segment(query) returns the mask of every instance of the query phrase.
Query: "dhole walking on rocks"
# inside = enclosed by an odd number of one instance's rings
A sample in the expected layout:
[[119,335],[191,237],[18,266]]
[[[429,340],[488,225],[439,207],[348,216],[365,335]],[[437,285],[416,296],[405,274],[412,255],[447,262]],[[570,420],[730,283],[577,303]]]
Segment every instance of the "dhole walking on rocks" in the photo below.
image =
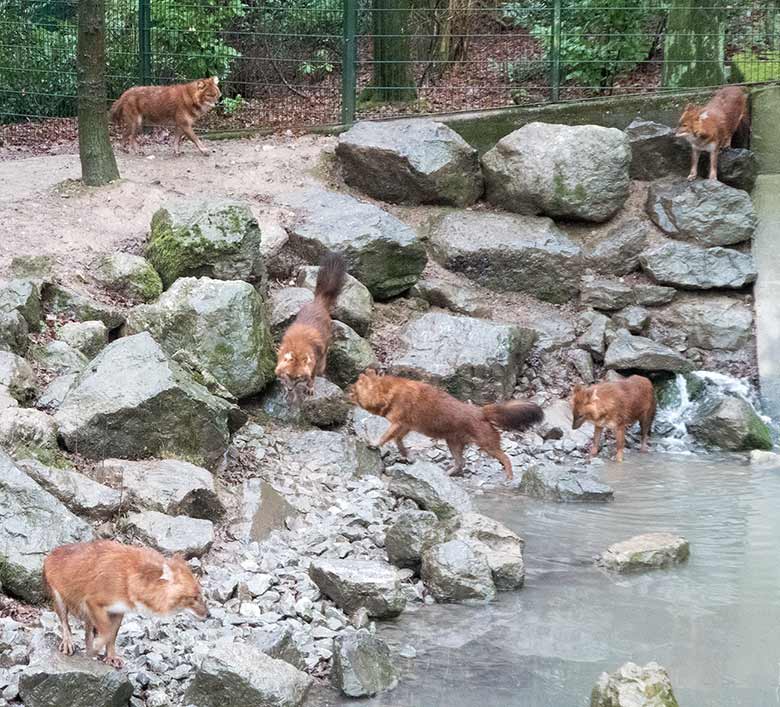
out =
[[697,177],[699,157],[702,152],[710,152],[709,180],[717,180],[717,167],[719,151],[725,147],[730,147],[733,135],[747,116],[747,98],[741,87],[732,86],[719,89],[704,107],[687,104],[680,119],[676,135],[683,137],[690,143],[692,151],[691,169],[687,180],[693,180]]
[[453,456],[454,462],[453,474],[461,473],[464,465],[463,450],[467,444],[473,443],[501,463],[508,481],[513,478],[511,462],[502,450],[499,429],[522,431],[543,419],[542,409],[532,402],[514,401],[479,406],[460,401],[441,389],[427,383],[391,376],[380,375],[370,369],[360,375],[349,394],[351,400],[371,413],[385,417],[390,421],[391,426],[377,443],[378,448],[393,439],[404,458],[408,455],[402,439],[411,431],[418,432],[433,438],[445,440]]
[[586,421],[592,422],[595,427],[591,457],[595,457],[599,451],[601,434],[604,427],[612,430],[616,438],[617,445],[616,460],[622,463],[625,443],[625,429],[639,420],[641,429],[641,451],[647,451],[649,436],[656,409],[654,391],[651,381],[643,376],[633,375],[623,380],[602,383],[587,387],[575,386],[573,394],[573,428],[577,429]]
[[178,555],[168,559],[155,550],[125,545],[107,539],[94,542],[65,545],[54,549],[45,559],[43,570],[44,584],[53,601],[55,610],[61,622],[62,638],[59,650],[67,655],[75,652],[67,614],[72,613],[84,622],[87,654],[91,657],[105,649],[105,662],[119,668],[124,662],[115,653],[115,642],[124,614],[130,612],[158,615],[167,615],[187,610],[201,619],[209,616],[199,583],[182,556]]
[[192,129],[196,121],[214,107],[221,97],[221,92],[218,85],[219,80],[216,76],[187,83],[164,86],[137,86],[126,90],[112,105],[110,115],[112,120],[119,123],[123,126],[126,148],[134,152],[138,150],[137,137],[145,121],[154,125],[175,124],[174,153],[179,154],[182,137],[188,137],[202,154],[209,154]]
[[304,305],[283,336],[278,353],[275,371],[293,402],[298,402],[303,395],[310,395],[313,391],[315,377],[323,374],[326,366],[328,350],[332,333],[331,311],[344,285],[346,269],[343,257],[334,253],[328,253],[322,258],[317,278],[313,301]]

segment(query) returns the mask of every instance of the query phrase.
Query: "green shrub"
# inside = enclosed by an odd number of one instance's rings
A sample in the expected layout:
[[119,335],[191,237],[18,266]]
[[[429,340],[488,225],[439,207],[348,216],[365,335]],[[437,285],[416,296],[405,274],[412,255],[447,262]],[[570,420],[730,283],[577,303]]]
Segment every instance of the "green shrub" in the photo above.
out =
[[755,83],[780,80],[780,51],[770,51],[759,54],[749,51],[735,54],[731,59],[732,73],[732,80],[736,82]]

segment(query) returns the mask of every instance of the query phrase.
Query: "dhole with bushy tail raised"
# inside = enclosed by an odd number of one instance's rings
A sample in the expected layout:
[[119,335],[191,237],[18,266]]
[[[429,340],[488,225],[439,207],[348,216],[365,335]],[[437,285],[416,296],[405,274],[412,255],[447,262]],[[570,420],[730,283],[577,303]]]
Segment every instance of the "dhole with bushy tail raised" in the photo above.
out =
[[599,452],[601,435],[604,428],[612,429],[617,441],[616,461],[623,462],[625,439],[625,428],[639,421],[641,429],[641,451],[646,452],[648,448],[648,440],[656,410],[654,390],[651,381],[644,376],[633,375],[625,379],[601,383],[587,387],[575,386],[572,399],[573,415],[573,428],[577,429],[586,421],[592,422],[595,426],[591,457],[595,457]]
[[275,372],[293,402],[299,402],[303,395],[310,395],[313,391],[315,377],[323,374],[326,366],[328,350],[332,334],[331,312],[344,285],[346,274],[346,265],[343,257],[334,253],[328,253],[322,257],[317,277],[313,301],[304,305],[283,336],[278,352]]
[[187,610],[201,619],[209,616],[200,585],[182,556],[167,558],[153,549],[124,545],[114,541],[102,540],[93,542],[65,545],[54,549],[44,560],[43,573],[44,584],[53,601],[55,610],[61,622],[62,638],[59,650],[67,655],[75,651],[67,616],[70,612],[84,622],[87,654],[92,658],[105,648],[104,662],[119,668],[124,662],[116,655],[115,642],[124,614],[130,612],[155,615],[168,615]]
[[441,389],[427,383],[392,376],[380,375],[370,369],[361,374],[349,392],[350,400],[371,413],[388,419],[392,424],[375,446],[379,447],[394,439],[403,457],[409,456],[402,440],[410,431],[418,432],[435,439],[444,439],[452,453],[454,461],[453,474],[461,473],[464,465],[463,450],[467,444],[473,443],[502,464],[507,480],[513,479],[511,461],[502,450],[499,429],[522,431],[543,420],[543,410],[532,402],[514,401],[479,406],[460,401]]
[[153,125],[175,125],[174,152],[179,155],[181,141],[184,136],[190,139],[202,154],[209,154],[194,132],[193,126],[196,121],[214,107],[220,98],[219,80],[217,76],[185,83],[162,86],[139,86],[128,89],[113,103],[110,113],[111,120],[122,125],[127,149],[133,152],[138,152],[137,137],[145,121]]
[[717,167],[719,151],[730,146],[734,134],[747,116],[747,96],[741,87],[732,86],[719,89],[704,107],[687,104],[680,119],[678,128],[676,132],[677,136],[685,138],[691,146],[692,152],[691,168],[687,180],[695,180],[697,176],[699,158],[702,151],[710,154],[709,180],[717,180]]

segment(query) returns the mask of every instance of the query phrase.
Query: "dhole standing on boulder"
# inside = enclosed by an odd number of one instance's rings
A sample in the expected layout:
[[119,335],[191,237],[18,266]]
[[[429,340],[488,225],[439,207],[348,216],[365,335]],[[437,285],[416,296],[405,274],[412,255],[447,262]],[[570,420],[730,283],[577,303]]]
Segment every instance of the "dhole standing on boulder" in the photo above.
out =
[[606,382],[587,387],[576,385],[573,394],[573,428],[577,429],[587,420],[595,425],[591,457],[598,455],[602,430],[607,428],[613,431],[617,442],[616,460],[622,463],[625,443],[625,428],[639,421],[641,429],[641,452],[648,451],[648,440],[656,409],[654,390],[651,381],[644,376],[633,375],[626,379],[610,382]]
[[331,312],[344,285],[346,273],[346,266],[343,257],[334,253],[327,253],[322,259],[317,277],[313,301],[304,305],[283,336],[278,353],[275,371],[293,402],[299,401],[302,394],[312,395],[315,377],[324,374],[327,361],[327,354],[332,334]]
[[676,135],[684,138],[690,143],[692,151],[692,161],[688,180],[693,181],[697,178],[699,157],[702,152],[710,152],[709,180],[717,180],[717,167],[719,151],[725,147],[730,147],[733,135],[747,116],[747,98],[742,88],[732,86],[719,89],[704,107],[687,104],[680,120]]
[[118,631],[125,613],[132,612],[165,616],[185,610],[204,620],[209,613],[203,598],[200,585],[181,555],[167,559],[153,549],[124,545],[107,539],[94,542],[65,545],[54,549],[44,560],[43,577],[45,587],[52,598],[55,610],[61,622],[62,639],[59,650],[69,655],[75,651],[68,621],[69,612],[77,616],[84,622],[87,654],[92,658],[105,648],[105,663],[120,668],[124,662],[115,653],[115,643]]
[[145,120],[154,125],[175,124],[176,134],[174,141],[174,152],[179,155],[182,136],[188,137],[202,154],[207,155],[208,151],[202,144],[193,130],[194,123],[214,107],[221,97],[218,77],[201,79],[187,83],[164,86],[137,86],[126,90],[112,105],[110,113],[111,119],[123,126],[126,148],[134,152],[138,152],[137,137]]
[[543,410],[532,402],[514,401],[479,406],[460,401],[441,389],[427,383],[391,376],[380,375],[370,369],[361,374],[349,393],[350,400],[371,413],[388,419],[392,424],[375,446],[380,447],[393,439],[404,458],[409,456],[402,440],[411,431],[418,432],[435,439],[445,439],[455,461],[452,475],[461,473],[464,465],[463,450],[467,444],[473,443],[502,464],[507,480],[513,479],[511,461],[502,450],[499,429],[522,431],[543,420]]

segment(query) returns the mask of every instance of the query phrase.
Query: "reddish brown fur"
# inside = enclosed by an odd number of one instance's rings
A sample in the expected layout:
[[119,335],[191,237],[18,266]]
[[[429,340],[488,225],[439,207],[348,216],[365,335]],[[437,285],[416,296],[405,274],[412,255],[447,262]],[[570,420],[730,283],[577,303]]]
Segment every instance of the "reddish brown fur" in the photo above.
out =
[[221,95],[218,85],[218,76],[186,83],[163,86],[143,86],[133,87],[124,92],[113,104],[111,110],[111,119],[123,125],[127,150],[138,151],[137,137],[145,120],[153,125],[176,124],[176,135],[174,141],[174,151],[178,155],[182,136],[188,137],[203,155],[209,152],[202,144],[193,130],[194,123],[211,109],[218,101]]
[[641,451],[646,452],[650,432],[656,408],[653,386],[649,379],[637,374],[623,380],[602,383],[588,387],[576,386],[573,395],[573,426],[575,430],[585,421],[591,421],[595,427],[591,457],[598,455],[602,430],[606,427],[614,432],[617,443],[617,461],[622,463],[625,440],[625,429],[636,422],[640,422],[642,438]]
[[386,417],[392,424],[375,446],[381,446],[393,439],[404,458],[409,456],[402,440],[409,432],[415,431],[436,439],[444,439],[453,455],[454,463],[453,473],[460,473],[464,467],[463,450],[467,444],[473,443],[501,463],[508,481],[513,478],[511,462],[501,448],[501,440],[498,428],[524,430],[544,417],[541,408],[533,403],[517,401],[487,405],[481,407],[460,401],[441,389],[427,383],[391,376],[380,376],[371,369],[360,375],[350,390],[350,399],[369,412]]
[[687,104],[680,120],[676,135],[685,137],[692,147],[692,156],[691,169],[687,179],[694,180],[697,176],[699,159],[701,152],[709,152],[710,156],[709,180],[717,180],[717,165],[719,149],[730,147],[733,136],[747,115],[747,96],[741,87],[731,86],[719,89],[704,107]]
[[63,638],[60,649],[63,653],[73,654],[74,646],[68,623],[68,612],[82,619],[85,625],[87,655],[96,656],[105,646],[105,662],[120,668],[123,661],[115,654],[115,641],[125,611],[139,611],[162,615],[188,610],[203,619],[209,615],[199,583],[182,557],[178,555],[168,559],[155,550],[125,545],[112,541],[103,540],[88,543],[65,545],[55,549],[45,558],[43,570],[44,583],[53,600],[55,610],[60,618]]
[[323,257],[318,274],[314,300],[302,307],[295,319],[283,336],[278,353],[275,372],[291,395],[297,399],[302,385],[306,394],[312,394],[315,376],[321,376],[325,371],[332,330],[332,321],[330,313],[343,287],[345,275],[345,265],[343,257],[330,253]]

